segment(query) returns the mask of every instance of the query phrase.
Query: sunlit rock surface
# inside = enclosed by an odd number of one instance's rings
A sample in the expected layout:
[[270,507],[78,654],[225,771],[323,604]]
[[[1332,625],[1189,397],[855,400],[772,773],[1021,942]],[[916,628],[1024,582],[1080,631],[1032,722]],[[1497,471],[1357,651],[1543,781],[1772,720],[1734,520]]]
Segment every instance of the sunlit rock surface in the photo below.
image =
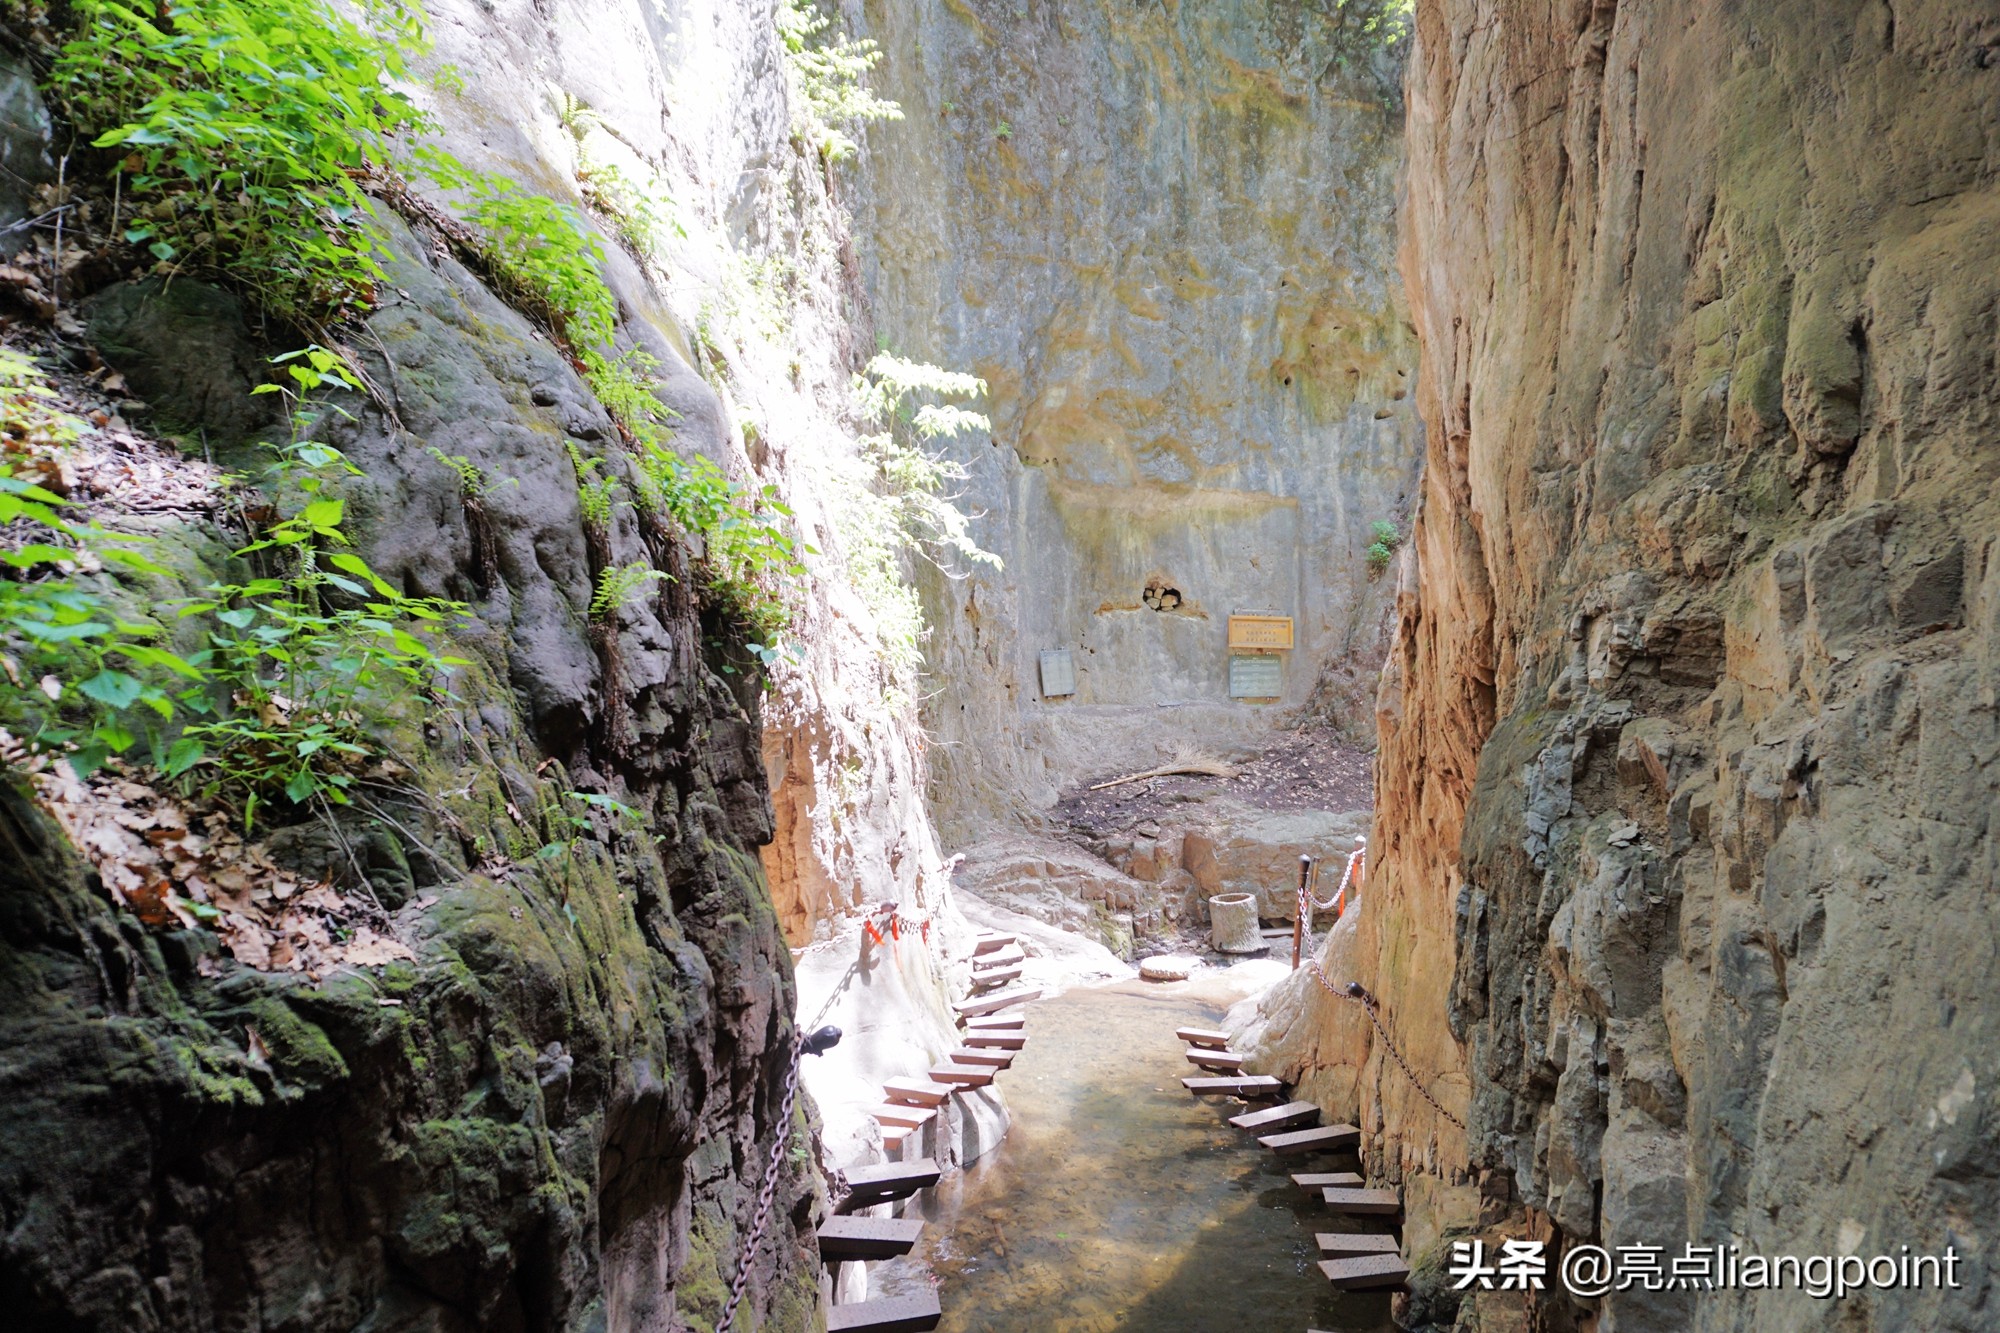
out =
[[[1871,1291],[1844,1304],[1856,1327],[1980,1329],[1991,1324],[1996,1158],[1995,693],[2000,667],[1992,353],[2000,223],[1991,114],[2000,13],[1952,3],[1595,4],[1540,9],[1426,0],[1411,82],[1406,264],[1424,356],[1419,402],[1429,433],[1422,513],[1400,586],[1396,643],[1381,694],[1376,876],[1356,933],[1329,945],[1327,970],[1366,982],[1418,1077],[1470,1131],[1443,1120],[1383,1052],[1358,1005],[1291,987],[1267,1005],[1268,1059],[1334,1060],[1385,1171],[1434,1214],[1420,1229],[1471,1219],[1474,1188],[1503,1229],[1615,1244],[1737,1241],[1764,1254],[1961,1252],[1968,1266],[1963,1291]],[[1824,1328],[1826,1306],[1793,1293],[1614,1294],[1601,1328]],[[1436,1193],[1469,1155],[1474,1171],[1455,1201]],[[1551,1294],[1538,1317],[1564,1328],[1574,1316]]]
[[[1407,524],[1419,448],[1414,409],[1415,352],[1393,262],[1400,69],[1363,40],[1352,16],[1276,0],[1157,7],[1088,0],[1018,8],[924,0],[849,6],[888,52],[878,82],[909,117],[870,133],[857,243],[882,342],[905,353],[977,373],[989,380],[994,433],[952,446],[971,471],[964,504],[984,514],[974,534],[1007,564],[929,583],[938,622],[929,653],[945,688],[928,701],[934,805],[956,839],[998,816],[1043,807],[1074,777],[1145,766],[1181,744],[1225,744],[1270,723],[1272,708],[1229,701],[1225,622],[1232,611],[1274,610],[1297,619],[1298,646],[1285,660],[1282,702],[1301,704],[1331,660],[1327,710],[1363,731],[1389,591],[1364,558],[1374,521]],[[1075,696],[1044,701],[1037,669],[1041,650],[1068,650],[1075,666]]]

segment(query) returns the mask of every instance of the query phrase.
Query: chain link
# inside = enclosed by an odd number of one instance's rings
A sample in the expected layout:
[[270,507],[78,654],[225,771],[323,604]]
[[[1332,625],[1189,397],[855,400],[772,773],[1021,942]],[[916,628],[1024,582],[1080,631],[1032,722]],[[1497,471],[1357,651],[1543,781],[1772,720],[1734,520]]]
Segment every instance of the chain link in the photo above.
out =
[[780,1109],[778,1135],[773,1144],[750,1235],[741,1252],[738,1269],[729,1298],[716,1328],[716,1333],[729,1333],[738,1307],[745,1293],[755,1255],[767,1227],[784,1153],[790,1141],[792,1112],[795,1100],[802,1056],[801,1046],[795,1040]]
[[1319,960],[1315,958],[1307,964],[1319,985],[1330,994],[1357,1002],[1362,1005],[1392,1058],[1418,1093],[1438,1114],[1464,1132],[1469,1132],[1464,1122],[1445,1108],[1424,1086],[1403,1056],[1378,1015],[1378,1001],[1356,981],[1338,988],[1326,976]]
[[1332,897],[1321,902],[1314,891],[1318,876],[1319,862],[1314,860],[1308,876],[1302,877],[1299,891],[1299,919],[1308,922],[1312,911],[1333,909],[1343,904],[1346,893],[1356,871],[1357,864],[1361,865],[1365,876],[1365,838],[1356,838],[1357,847],[1349,856],[1338,888]]

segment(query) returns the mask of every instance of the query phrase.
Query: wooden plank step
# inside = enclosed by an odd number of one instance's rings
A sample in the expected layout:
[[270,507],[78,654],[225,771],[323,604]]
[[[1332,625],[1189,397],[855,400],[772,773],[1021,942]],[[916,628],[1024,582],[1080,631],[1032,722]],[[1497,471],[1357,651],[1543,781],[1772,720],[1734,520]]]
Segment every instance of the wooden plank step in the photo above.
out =
[[1361,1290],[1401,1285],[1408,1279],[1410,1270],[1399,1254],[1367,1254],[1319,1261],[1319,1267],[1335,1287],[1345,1290]]
[[1183,1077],[1181,1081],[1190,1093],[1196,1096],[1235,1096],[1253,1100],[1274,1099],[1282,1095],[1286,1085],[1273,1076],[1239,1076],[1229,1077]]
[[1017,947],[975,956],[972,961],[973,970],[977,973],[1024,963],[1026,959],[1025,952]]
[[1188,1027],[1177,1029],[1175,1034],[1178,1039],[1192,1045],[1217,1049],[1225,1048],[1230,1037],[1226,1032]]
[[992,1084],[995,1071],[990,1068],[975,1068],[952,1065],[946,1065],[932,1069],[929,1075],[932,1080],[961,1087],[982,1087]]
[[1231,1125],[1244,1130],[1274,1130],[1303,1124],[1317,1119],[1321,1109],[1313,1102],[1295,1101],[1280,1106],[1234,1116],[1228,1120]]
[[886,1104],[874,1107],[870,1114],[879,1122],[890,1125],[913,1128],[922,1126],[936,1116],[937,1110],[908,1104]]
[[1185,1052],[1185,1058],[1190,1063],[1206,1069],[1228,1072],[1239,1071],[1246,1057],[1237,1053],[1194,1047],[1189,1047]]
[[1352,1148],[1358,1144],[1361,1132],[1350,1124],[1315,1127],[1260,1136],[1258,1142],[1282,1156],[1318,1151]]
[[976,956],[1004,949],[1017,943],[1017,938],[1014,934],[993,932],[976,936],[973,945],[973,952]]
[[1353,1172],[1336,1172],[1332,1173],[1307,1173],[1293,1174],[1292,1179],[1299,1186],[1309,1192],[1316,1193],[1326,1188],[1358,1188],[1366,1184],[1361,1176]]
[[952,1051],[946,1059],[954,1065],[973,1067],[989,1067],[1003,1070],[1009,1068],[1014,1057],[1010,1052],[996,1053],[992,1051],[963,1047]]
[[830,1307],[826,1326],[829,1333],[926,1333],[937,1328],[941,1320],[941,1307],[936,1290],[914,1295],[880,1299]]
[[983,987],[997,985],[1018,980],[1024,971],[1020,963],[987,972],[975,972],[970,983],[976,987]]
[[983,1015],[1040,998],[1042,991],[1037,987],[1029,987],[968,999],[953,1005],[956,1012],[963,1015]]
[[934,1159],[918,1159],[910,1162],[893,1162],[871,1167],[857,1168],[845,1174],[849,1191],[838,1211],[844,1214],[882,1202],[904,1198],[920,1190],[937,1185],[942,1173]]
[[1390,1189],[1328,1188],[1322,1191],[1323,1202],[1333,1211],[1350,1214],[1376,1216],[1392,1216],[1400,1213],[1400,1202],[1396,1191]]
[[922,1133],[920,1128],[882,1124],[878,1124],[881,1140],[885,1152],[894,1153],[899,1152],[907,1140]]
[[1021,1032],[1025,1026],[1025,1015],[1017,1014],[991,1014],[980,1016],[964,1017],[960,1020],[969,1031],[988,1032]]
[[923,1224],[921,1220],[911,1219],[835,1216],[828,1219],[818,1227],[817,1237],[821,1258],[828,1262],[875,1260],[903,1255],[911,1250],[921,1234]]
[[894,1102],[929,1107],[941,1106],[954,1091],[951,1086],[920,1079],[894,1079],[884,1083],[885,1097]]
[[1392,1235],[1374,1233],[1316,1233],[1316,1241],[1321,1254],[1350,1257],[1363,1254],[1398,1253],[1401,1247]]
[[1023,1033],[994,1032],[974,1030],[965,1035],[964,1045],[969,1048],[992,1049],[1012,1052],[1021,1050],[1025,1045],[1026,1037]]

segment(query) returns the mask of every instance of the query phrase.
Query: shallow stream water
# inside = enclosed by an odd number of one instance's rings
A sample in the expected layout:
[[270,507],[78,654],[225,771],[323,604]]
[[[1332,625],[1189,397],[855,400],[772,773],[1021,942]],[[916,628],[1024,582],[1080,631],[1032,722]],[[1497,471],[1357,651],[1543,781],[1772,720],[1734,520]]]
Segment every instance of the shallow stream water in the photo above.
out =
[[1291,1171],[1354,1170],[1351,1157],[1277,1158],[1225,1119],[1243,1109],[1239,1102],[1194,1100],[1178,1081],[1189,1072],[1175,1028],[1217,1025],[1220,1009],[1178,991],[1135,982],[1109,988],[1074,990],[1028,1009],[1026,1048],[1001,1077],[1014,1122],[1003,1144],[961,1176],[948,1177],[926,1209],[925,1239],[911,1258],[878,1266],[870,1287],[889,1295],[938,1278],[945,1333],[1288,1333],[1310,1328],[1335,1333],[1373,1333],[1391,1328],[1387,1294],[1340,1294],[1319,1274],[1314,1232],[1358,1228],[1334,1218],[1288,1178]]

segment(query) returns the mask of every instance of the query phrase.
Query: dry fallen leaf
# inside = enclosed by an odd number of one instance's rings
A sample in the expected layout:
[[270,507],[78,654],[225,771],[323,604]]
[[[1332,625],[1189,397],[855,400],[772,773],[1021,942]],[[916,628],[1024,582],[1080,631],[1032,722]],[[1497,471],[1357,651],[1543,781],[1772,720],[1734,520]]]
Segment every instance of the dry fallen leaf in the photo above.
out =
[[[375,966],[416,957],[406,945],[355,917],[363,910],[327,882],[308,883],[275,863],[262,843],[246,843],[219,811],[192,815],[178,798],[108,769],[83,782],[59,763],[31,772],[40,802],[95,868],[109,895],[154,929],[202,928],[204,912],[232,959],[255,970],[297,970],[316,980],[344,965]],[[212,960],[203,959],[201,975],[216,975]],[[190,831],[197,821],[206,834]]]
[[380,936],[363,925],[347,943],[345,953],[347,962],[363,965],[381,965],[393,961],[414,961],[415,955],[408,947],[393,939]]

